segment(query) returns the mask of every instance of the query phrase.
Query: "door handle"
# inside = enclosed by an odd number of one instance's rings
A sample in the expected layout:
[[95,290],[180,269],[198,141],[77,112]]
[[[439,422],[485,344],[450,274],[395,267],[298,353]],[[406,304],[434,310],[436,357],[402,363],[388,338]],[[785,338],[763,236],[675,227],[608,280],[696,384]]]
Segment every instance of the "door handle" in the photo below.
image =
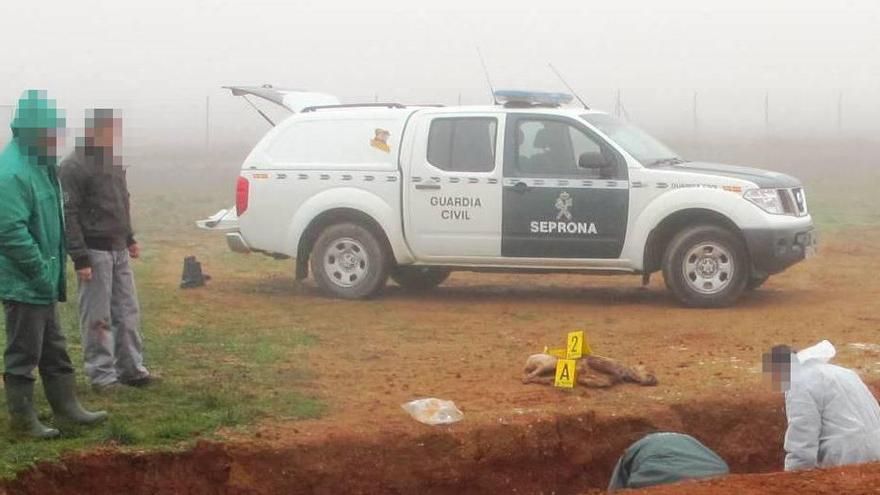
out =
[[531,190],[532,188],[522,181],[519,181],[512,186],[508,186],[508,189],[510,189],[516,192],[520,193],[524,193]]
[[442,188],[439,184],[417,184],[416,186],[415,184],[415,189],[420,190],[438,190]]

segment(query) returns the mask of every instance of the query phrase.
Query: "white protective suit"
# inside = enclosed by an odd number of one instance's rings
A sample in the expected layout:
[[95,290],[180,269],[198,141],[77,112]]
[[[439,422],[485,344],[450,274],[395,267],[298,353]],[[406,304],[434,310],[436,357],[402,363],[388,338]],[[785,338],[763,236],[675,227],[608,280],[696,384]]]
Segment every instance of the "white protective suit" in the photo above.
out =
[[797,354],[797,358],[792,360],[790,389],[785,394],[788,425],[784,445],[786,452],[785,471],[876,461],[880,460],[880,407],[877,400],[854,371],[827,363],[837,353],[832,344],[826,340]]

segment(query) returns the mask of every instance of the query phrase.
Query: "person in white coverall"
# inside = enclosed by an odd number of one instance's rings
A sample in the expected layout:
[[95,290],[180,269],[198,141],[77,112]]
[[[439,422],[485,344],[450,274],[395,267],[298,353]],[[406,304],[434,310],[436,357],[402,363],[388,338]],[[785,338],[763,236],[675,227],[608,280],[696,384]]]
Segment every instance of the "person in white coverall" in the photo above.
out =
[[875,397],[854,371],[828,363],[837,354],[834,346],[827,340],[797,353],[786,345],[777,346],[764,356],[764,372],[771,372],[774,385],[785,392],[785,401],[788,424],[784,442],[786,471],[880,461],[880,405]]

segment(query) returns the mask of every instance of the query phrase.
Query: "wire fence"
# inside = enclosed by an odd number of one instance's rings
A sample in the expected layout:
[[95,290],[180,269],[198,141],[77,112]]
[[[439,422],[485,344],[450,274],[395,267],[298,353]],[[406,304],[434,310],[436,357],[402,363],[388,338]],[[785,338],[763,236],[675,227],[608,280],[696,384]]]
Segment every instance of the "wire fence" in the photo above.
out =
[[[689,136],[696,140],[702,137],[737,136],[794,136],[831,138],[860,137],[877,138],[880,133],[880,91],[860,90],[820,90],[799,88],[780,90],[737,89],[706,89],[607,88],[582,91],[582,96],[591,107],[611,113],[636,124],[659,136]],[[202,151],[236,149],[248,149],[269,129],[269,125],[242,101],[225,91],[218,90],[204,94],[190,94],[182,98],[149,98],[120,102],[126,120],[125,141],[129,149],[145,152],[158,147]],[[470,88],[462,90],[447,89],[419,92],[410,88],[398,92],[339,95],[343,102],[397,101],[403,103],[435,103],[447,105],[482,105],[490,103],[486,90]],[[68,125],[74,129],[81,127],[82,108],[68,107]],[[0,122],[8,123],[12,116],[12,106],[0,103]],[[282,119],[288,114],[270,105],[261,105],[274,120]],[[0,125],[0,141],[7,141],[9,134],[8,125]],[[425,92],[429,97],[418,97]]]
[[880,91],[832,90],[825,91],[796,89],[776,90],[673,90],[663,91],[637,89],[633,90],[617,90],[614,95],[604,95],[605,107],[617,115],[648,127],[671,130],[678,133],[707,134],[817,136],[876,136],[880,128]]

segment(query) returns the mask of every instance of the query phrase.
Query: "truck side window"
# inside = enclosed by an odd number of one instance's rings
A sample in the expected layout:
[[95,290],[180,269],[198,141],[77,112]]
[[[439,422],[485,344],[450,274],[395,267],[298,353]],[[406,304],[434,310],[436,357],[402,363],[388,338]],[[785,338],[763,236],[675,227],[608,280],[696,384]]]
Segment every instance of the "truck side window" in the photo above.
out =
[[460,118],[435,118],[431,123],[428,139],[427,159],[430,164],[440,169],[455,172],[491,172],[495,167],[495,149],[497,126],[496,118],[476,117],[464,117]]
[[593,138],[574,126],[557,120],[525,119],[518,121],[516,149],[516,165],[519,171],[526,174],[592,177],[598,178],[599,174],[594,170],[579,168],[578,161],[583,154],[602,157],[602,147]]

